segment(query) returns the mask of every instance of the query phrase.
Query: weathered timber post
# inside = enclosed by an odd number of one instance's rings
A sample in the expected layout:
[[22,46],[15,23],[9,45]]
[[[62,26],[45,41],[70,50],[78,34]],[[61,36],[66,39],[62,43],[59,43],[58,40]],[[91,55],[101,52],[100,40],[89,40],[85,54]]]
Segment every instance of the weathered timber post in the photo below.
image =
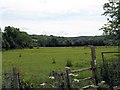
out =
[[69,75],[71,71],[70,68],[66,68],[66,79],[67,89],[70,90],[71,88],[71,77]]
[[59,72],[55,71],[54,70],[53,75],[55,78],[57,88],[59,88],[60,84],[60,81]]
[[13,84],[14,88],[17,88],[15,89],[19,90],[19,75],[17,74],[19,74],[16,67],[13,67]]
[[65,86],[65,79],[66,81],[65,76],[65,72],[62,72],[61,75],[62,83],[61,81],[61,86],[64,90]]
[[60,76],[59,71],[54,73],[56,73],[56,75],[57,87],[58,89],[60,86]]
[[95,47],[93,46],[91,46],[91,60],[92,58],[91,65],[92,71],[94,79],[94,83],[97,87],[98,82],[97,77],[96,64],[96,56]]
[[7,89],[11,89],[11,76],[10,78],[11,74],[10,76],[10,71],[6,71],[8,72],[5,72],[5,88]]

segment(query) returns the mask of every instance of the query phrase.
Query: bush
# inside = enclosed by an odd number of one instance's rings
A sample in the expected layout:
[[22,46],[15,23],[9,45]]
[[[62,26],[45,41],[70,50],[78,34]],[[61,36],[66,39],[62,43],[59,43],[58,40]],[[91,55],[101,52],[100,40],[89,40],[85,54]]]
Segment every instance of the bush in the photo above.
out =
[[33,49],[33,46],[29,46],[29,49]]
[[66,65],[68,67],[72,67],[72,63],[68,58]]
[[116,58],[112,59],[105,61],[103,65],[101,65],[100,69],[101,67],[101,74],[103,81],[105,81],[112,89],[114,85],[115,86],[116,86],[120,85],[120,63],[119,58]]
[[52,64],[56,64],[56,62],[54,58],[52,58]]

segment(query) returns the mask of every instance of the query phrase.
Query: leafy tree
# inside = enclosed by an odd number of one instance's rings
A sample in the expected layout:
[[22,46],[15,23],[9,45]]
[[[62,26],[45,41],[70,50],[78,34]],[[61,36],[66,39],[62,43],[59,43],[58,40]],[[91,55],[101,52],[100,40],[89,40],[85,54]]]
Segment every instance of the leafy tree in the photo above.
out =
[[45,35],[40,35],[38,38],[38,46],[40,46],[45,47],[47,44],[47,36]]
[[99,30],[103,30],[104,31],[104,35],[110,36],[108,37],[111,39],[115,38],[113,39],[116,40],[117,40],[117,43],[120,38],[119,39],[120,35],[120,0],[111,0],[113,1],[109,0],[109,2],[104,4],[103,9],[104,9],[104,13],[102,15],[108,16],[107,17],[107,22],[108,20],[107,24],[103,24],[105,25]]
[[32,40],[30,36],[25,32],[22,32],[18,29],[20,28],[16,28],[8,26],[6,27],[5,27],[4,31],[2,36],[3,36],[2,44],[3,44],[2,48],[9,50],[8,49],[23,48],[30,47],[32,46]]
[[48,41],[50,47],[54,47],[58,46],[58,42],[57,37],[56,37],[52,35],[50,35]]

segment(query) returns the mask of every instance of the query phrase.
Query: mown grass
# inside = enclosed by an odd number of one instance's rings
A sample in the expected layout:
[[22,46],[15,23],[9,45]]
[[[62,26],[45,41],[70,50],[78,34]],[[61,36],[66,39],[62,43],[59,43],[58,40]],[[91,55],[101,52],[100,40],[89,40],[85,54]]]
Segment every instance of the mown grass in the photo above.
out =
[[[50,72],[53,70],[65,70],[67,60],[70,60],[72,63],[73,64],[72,69],[78,69],[88,67],[90,67],[91,56],[91,52],[89,47],[85,48],[85,47],[65,47],[63,48],[43,48],[35,49],[19,49],[15,50],[3,51],[2,56],[2,69],[3,73],[7,70],[12,70],[12,67],[15,66],[18,68],[21,75],[21,77],[30,82],[35,83],[47,82],[49,79],[48,77]],[[101,52],[106,51],[118,51],[118,47],[111,46],[109,47],[105,46],[107,47],[96,47],[97,63],[98,64],[102,62],[101,56]],[[90,73],[86,73],[82,75],[82,77],[89,76],[92,74]],[[52,64],[52,63],[54,59],[56,63],[54,64]],[[20,55],[21,53],[21,57]],[[111,57],[110,55],[109,57]]]

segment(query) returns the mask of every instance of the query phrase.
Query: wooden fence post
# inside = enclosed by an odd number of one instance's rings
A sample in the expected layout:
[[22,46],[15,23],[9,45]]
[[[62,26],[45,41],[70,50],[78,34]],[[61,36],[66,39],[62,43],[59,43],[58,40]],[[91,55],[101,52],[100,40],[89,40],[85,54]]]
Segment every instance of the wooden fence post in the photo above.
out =
[[5,87],[6,89],[10,89],[11,87],[11,82],[10,71],[6,71],[8,72],[5,72]]
[[2,74],[0,74],[0,90],[2,90]]
[[60,86],[60,77],[59,72],[56,71],[56,75],[57,87],[58,89]]
[[91,66],[94,79],[94,82],[97,87],[98,82],[97,77],[96,64],[96,56],[95,47],[93,46],[91,46],[91,59],[92,57]]
[[19,77],[18,72],[16,67],[13,67],[13,84],[14,88],[18,88],[16,89],[19,90]]
[[66,72],[66,76],[67,74],[66,79],[67,89],[70,90],[71,88],[71,79],[69,75],[71,71],[70,72],[70,68],[68,69],[67,67]]

